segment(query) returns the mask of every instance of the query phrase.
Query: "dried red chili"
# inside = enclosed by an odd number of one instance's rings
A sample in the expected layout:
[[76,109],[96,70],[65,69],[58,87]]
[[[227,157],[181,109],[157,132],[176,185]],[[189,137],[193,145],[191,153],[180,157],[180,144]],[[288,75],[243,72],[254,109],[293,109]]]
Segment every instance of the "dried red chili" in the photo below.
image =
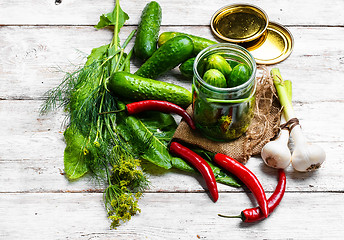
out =
[[[187,123],[190,127],[191,129],[195,130],[196,128],[193,120],[191,117],[184,109],[177,105],[173,103],[167,101],[155,100],[142,100],[144,101],[140,101],[127,104],[125,109],[117,110],[118,111],[106,112],[109,113],[114,113],[124,111],[126,110],[129,115],[137,114],[144,111],[157,111],[167,113],[174,113],[182,117]],[[101,113],[104,114],[106,113]]]
[[181,144],[176,142],[172,142],[170,145],[170,152],[175,155],[179,156],[187,161],[199,171],[205,180],[206,184],[211,195],[215,203],[218,199],[218,192],[217,185],[214,174],[209,164],[200,156],[191,150]]
[[[285,172],[281,169],[279,169],[279,175],[278,184],[274,192],[267,201],[268,202],[269,214],[271,214],[281,201],[284,195],[286,186],[286,179]],[[246,209],[242,211],[240,215],[236,216],[227,216],[219,214],[219,216],[231,218],[240,218],[245,222],[253,222],[258,221],[264,218],[263,214],[260,208],[259,207],[255,207],[255,208]]]
[[263,188],[261,184],[255,175],[246,167],[242,164],[236,160],[224,154],[218,153],[214,156],[214,162],[221,166],[222,167],[236,176],[246,185],[253,194],[257,200],[258,204],[262,211],[264,217],[268,217],[268,213],[269,213],[267,201],[265,193]]

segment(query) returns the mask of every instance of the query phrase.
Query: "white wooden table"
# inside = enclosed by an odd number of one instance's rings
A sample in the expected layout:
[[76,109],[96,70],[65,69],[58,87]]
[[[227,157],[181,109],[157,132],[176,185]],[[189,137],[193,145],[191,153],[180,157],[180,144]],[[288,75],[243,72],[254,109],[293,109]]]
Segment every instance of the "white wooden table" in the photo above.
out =
[[[0,4],[0,239],[209,239],[340,239],[344,233],[344,175],[344,129],[343,125],[344,89],[344,0],[306,0],[302,1],[260,0],[253,2],[268,13],[271,21],[275,21],[287,26],[294,36],[295,44],[293,53],[287,60],[277,65],[285,79],[293,80],[293,103],[305,133],[310,141],[322,145],[327,154],[327,159],[320,170],[310,173],[297,173],[290,167],[287,171],[287,187],[285,196],[280,205],[268,219],[254,224],[244,224],[238,219],[226,219],[218,217],[218,213],[239,214],[241,210],[256,205],[252,195],[247,191],[219,184],[220,198],[216,204],[210,199],[200,176],[177,171],[149,171],[151,187],[139,202],[142,212],[115,230],[110,230],[102,198],[103,186],[89,178],[70,183],[62,174],[64,144],[61,125],[64,116],[61,111],[40,117],[39,110],[45,92],[59,83],[64,75],[63,71],[70,71],[83,62],[82,53],[89,54],[91,49],[110,42],[112,35],[110,30],[96,30],[92,27],[97,23],[100,15],[112,11],[114,6],[114,0],[62,0],[61,4],[56,5],[54,0],[2,0]],[[209,27],[210,18],[217,9],[232,2],[223,0],[207,1],[185,0],[158,0],[164,12],[161,31],[179,31],[214,39]],[[247,166],[257,174],[269,196],[277,184],[276,171],[265,166],[259,156],[250,158]],[[121,31],[122,40],[137,26],[141,12],[148,0],[121,0],[121,8],[131,16]],[[161,80],[176,81],[178,74],[168,74]],[[181,83],[190,88],[189,84]]]

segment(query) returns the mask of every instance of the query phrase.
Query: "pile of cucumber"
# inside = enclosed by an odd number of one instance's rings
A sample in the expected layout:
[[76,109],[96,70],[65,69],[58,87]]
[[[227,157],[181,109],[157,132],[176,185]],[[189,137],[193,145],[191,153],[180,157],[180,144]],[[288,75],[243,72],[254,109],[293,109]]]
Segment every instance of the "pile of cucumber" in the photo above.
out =
[[[136,35],[133,51],[136,58],[140,59],[143,63],[140,67],[134,74],[127,72],[118,72],[113,74],[107,85],[109,90],[117,95],[135,100],[155,99],[169,101],[184,107],[184,108],[191,104],[192,98],[191,92],[180,86],[173,84],[156,80],[161,75],[178,66],[181,73],[189,79],[192,79],[193,73],[193,65],[196,55],[205,48],[218,42],[204,38],[188,34],[177,32],[164,32],[159,35],[162,13],[160,5],[156,1],[152,1],[147,4],[142,12]],[[232,87],[233,84],[239,84],[246,75],[247,69],[245,66],[237,66],[232,69],[226,61],[216,62],[217,56],[213,56],[216,61],[213,63],[210,58],[206,68],[207,71],[202,74],[205,81],[212,85],[219,87]]]

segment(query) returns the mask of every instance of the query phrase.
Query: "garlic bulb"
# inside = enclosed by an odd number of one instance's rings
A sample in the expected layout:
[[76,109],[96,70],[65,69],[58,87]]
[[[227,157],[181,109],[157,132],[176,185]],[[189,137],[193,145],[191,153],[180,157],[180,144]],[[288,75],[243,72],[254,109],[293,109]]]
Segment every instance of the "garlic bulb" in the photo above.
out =
[[295,148],[292,154],[292,165],[294,169],[300,172],[306,172],[314,170],[320,167],[325,160],[326,156],[325,152],[320,146],[313,144],[308,143],[305,138],[299,125],[295,126],[291,132],[291,135],[294,141]]
[[292,126],[290,126],[291,132],[290,134],[294,141],[294,145],[295,145],[291,160],[294,169],[301,172],[305,172],[314,170],[320,167],[323,162],[325,161],[326,155],[324,151],[320,146],[308,144],[302,132],[299,124],[294,112],[291,99],[289,92],[290,88],[289,84],[285,84],[285,82],[282,77],[278,68],[271,69],[271,74],[275,88],[276,88],[278,97],[280,102],[283,107],[283,113],[285,118],[288,122],[293,121]]
[[291,154],[289,148],[288,149],[289,131],[286,129],[282,129],[279,134],[278,138],[274,140],[269,142],[262,148],[261,152],[261,156],[265,163],[267,165],[273,168],[282,169],[287,168],[290,164],[291,158]]

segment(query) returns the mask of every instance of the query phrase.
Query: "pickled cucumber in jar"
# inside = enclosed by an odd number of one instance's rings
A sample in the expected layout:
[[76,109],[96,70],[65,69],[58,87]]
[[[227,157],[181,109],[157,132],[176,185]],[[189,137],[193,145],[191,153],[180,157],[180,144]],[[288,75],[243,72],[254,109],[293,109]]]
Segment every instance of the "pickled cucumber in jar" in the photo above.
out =
[[209,84],[216,87],[222,88],[226,88],[227,86],[227,81],[225,77],[219,70],[215,69],[210,69],[206,71],[203,77],[203,80]]

